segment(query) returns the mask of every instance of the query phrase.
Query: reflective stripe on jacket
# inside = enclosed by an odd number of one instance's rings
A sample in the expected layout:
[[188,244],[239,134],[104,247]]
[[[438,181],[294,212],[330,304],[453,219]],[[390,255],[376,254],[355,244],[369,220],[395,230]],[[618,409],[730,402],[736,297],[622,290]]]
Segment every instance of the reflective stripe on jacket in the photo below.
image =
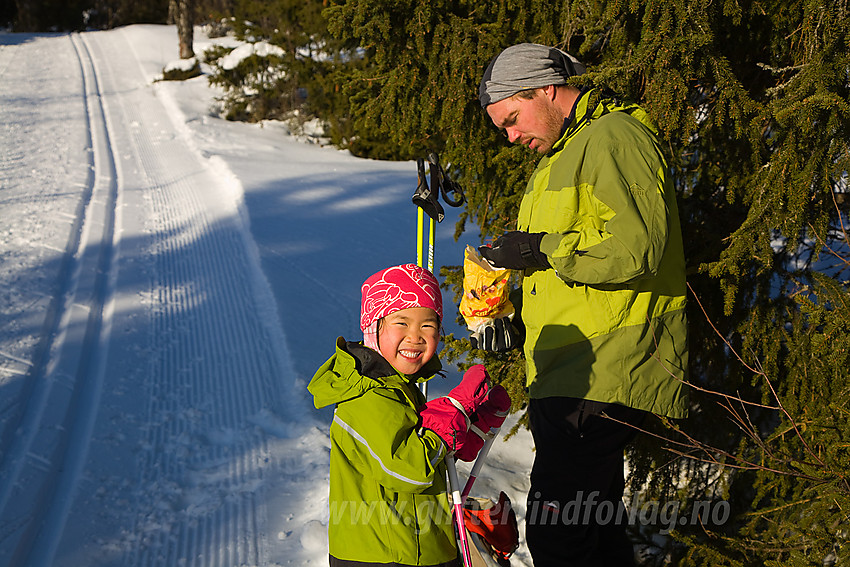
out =
[[674,189],[653,126],[644,111],[635,105],[623,106],[593,90],[582,94],[576,106],[575,117],[551,152],[541,160],[530,180],[519,210],[518,229],[530,232],[547,232],[540,245],[554,269],[527,271],[522,286],[522,319],[526,327],[527,380],[531,397],[567,396],[621,404],[675,418],[687,415],[686,381],[688,356],[685,304],[686,294],[683,249]]
[[433,376],[441,367],[436,357],[427,363],[420,376],[409,378],[398,373],[377,353],[357,343],[346,343],[341,337],[337,342],[336,352],[316,373],[308,386],[317,408],[337,404],[330,429],[331,451],[330,462],[329,553],[338,559],[374,563],[398,563],[408,565],[434,565],[453,560],[457,553],[445,477],[445,445],[434,432],[419,427],[418,408],[425,403],[424,397],[415,384],[415,380]]

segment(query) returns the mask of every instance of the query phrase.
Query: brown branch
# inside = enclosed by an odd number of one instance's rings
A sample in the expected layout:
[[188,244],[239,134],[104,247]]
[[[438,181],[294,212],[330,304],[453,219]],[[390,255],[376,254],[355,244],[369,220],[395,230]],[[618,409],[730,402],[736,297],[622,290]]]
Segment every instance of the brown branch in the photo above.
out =
[[808,453],[813,456],[818,463],[823,467],[826,468],[827,466],[811,448],[802,435],[797,426],[796,422],[785,408],[773,386],[769,380],[764,380],[768,385],[782,412],[786,417]]
[[689,456],[665,446],[663,449],[674,454],[701,462],[739,470],[759,470],[768,472],[779,475],[808,480],[819,483],[824,482],[824,478],[815,477],[801,473],[789,471],[785,471],[750,462],[739,457],[732,457],[742,464],[723,462],[716,459],[709,459]]
[[[758,369],[753,368],[746,364],[740,356],[732,347],[728,340],[722,335],[708,316],[707,313],[689,282],[687,285],[709,324],[715,332],[743,365],[757,375],[761,376],[769,388],[774,400],[776,401],[777,407],[762,405],[744,401],[739,397],[735,397],[720,393],[718,394],[728,399],[732,399],[737,401],[770,409],[779,409],[785,416],[793,428],[798,438],[803,445],[807,453],[811,455],[817,461],[820,466],[826,468],[826,464],[812,449],[801,433],[794,419],[786,409],[779,396],[757,357],[754,357]],[[772,457],[774,456],[759,439],[756,443]]]
[[732,346],[728,340],[722,335],[708,315],[704,307],[690,284],[691,283],[686,283],[687,286],[701,310],[707,321],[717,335],[721,339],[740,362],[749,370],[755,374],[764,375],[764,373],[756,370],[748,365]]
[[[635,425],[614,418],[603,412],[601,416],[612,421],[628,426],[640,432],[673,444],[705,453],[706,457],[701,457],[674,449],[670,447],[663,447],[664,450],[680,457],[719,466],[742,470],[761,470],[786,476],[819,482],[823,482],[824,479],[807,475],[801,472],[785,471],[754,463],[721,449],[703,443],[676,427],[670,426],[678,433],[687,439],[687,443],[679,441],[654,433]],[[717,453],[722,456],[743,464],[733,464],[717,459],[711,452]]]
[[770,514],[790,507],[807,503],[814,501],[816,499],[811,498],[796,502],[792,502],[766,510],[761,510],[750,512],[743,514],[745,516],[760,516]]
[[[754,356],[755,362],[752,366],[746,363],[712,322],[692,287],[687,284],[708,323],[742,365],[755,374],[762,377],[768,386],[778,406],[771,406],[748,401],[739,396],[734,396],[694,385],[683,380],[674,374],[657,355],[658,342],[653,329],[656,352],[651,355],[670,376],[691,388],[705,393],[723,398],[718,404],[730,414],[730,420],[761,449],[768,462],[776,462],[786,464],[792,463],[792,459],[780,457],[771,450],[760,436],[747,411],[747,406],[752,406],[781,411],[805,448],[805,452],[812,456],[821,467],[829,469],[822,459],[812,450],[799,429],[795,420],[785,408],[775,388],[768,378],[759,358]],[[724,468],[743,470],[760,470],[784,476],[803,479],[819,483],[826,482],[826,479],[809,475],[795,469],[783,470],[752,462],[740,456],[702,442],[687,433],[677,426],[665,420],[665,425],[685,438],[686,442],[678,441],[611,417],[603,412],[603,417],[618,423],[629,426],[639,432],[664,441],[670,445],[682,447],[682,451],[670,446],[662,448],[677,457],[664,464],[662,468],[670,465],[681,459],[688,459]],[[741,412],[734,407],[733,402],[741,404]]]
[[[836,258],[842,263],[850,267],[850,259],[844,257],[838,252],[832,248],[820,234],[819,235],[810,222],[808,225],[811,229],[815,237],[822,247],[829,251],[830,254]],[[843,225],[843,220],[840,220],[841,224],[841,230],[845,238],[845,243],[848,242],[847,238],[848,236],[847,232]],[[839,211],[839,219],[841,219],[841,215]]]
[[[746,400],[742,398],[733,396],[717,391],[701,387],[686,381],[675,375],[656,354],[659,347],[653,327],[653,339],[655,343],[656,352],[651,355],[671,377],[692,389],[708,394],[726,398],[727,401],[737,401],[740,403],[771,410],[775,410],[779,409],[778,407],[766,405]],[[726,343],[740,362],[749,368],[731,346],[727,341]],[[715,332],[720,336],[719,332],[708,317],[704,309],[702,310]],[[755,373],[766,377],[765,373],[750,369]],[[695,295],[692,288],[691,290],[698,304],[702,307]],[[647,322],[651,325],[653,324],[647,315]],[[721,339],[725,340],[721,335]],[[689,289],[691,284],[688,284]]]

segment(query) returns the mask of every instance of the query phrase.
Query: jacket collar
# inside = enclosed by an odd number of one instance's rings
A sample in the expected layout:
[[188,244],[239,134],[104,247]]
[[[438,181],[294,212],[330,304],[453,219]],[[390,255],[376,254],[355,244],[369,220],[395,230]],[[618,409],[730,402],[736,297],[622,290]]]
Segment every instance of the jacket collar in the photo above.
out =
[[554,144],[552,148],[547,154],[548,157],[561,150],[566,144],[569,138],[596,116],[601,98],[597,89],[585,87],[581,89],[580,93],[575,102],[569,116],[565,120],[560,139]]
[[375,379],[397,378],[413,382],[423,382],[428,380],[443,369],[438,357],[434,355],[415,375],[404,375],[399,372],[379,353],[365,346],[361,342],[345,341],[341,336],[337,340],[337,352],[343,352],[349,355],[354,359],[357,372],[362,375]]

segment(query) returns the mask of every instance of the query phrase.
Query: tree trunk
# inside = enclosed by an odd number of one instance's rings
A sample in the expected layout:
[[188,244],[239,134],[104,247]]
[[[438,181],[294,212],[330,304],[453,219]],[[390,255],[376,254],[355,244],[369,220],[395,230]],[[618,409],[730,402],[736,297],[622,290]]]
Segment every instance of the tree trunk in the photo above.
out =
[[179,54],[181,59],[188,59],[194,57],[193,44],[194,4],[194,0],[176,0],[177,8],[177,26],[179,45]]
[[178,17],[177,18],[178,11],[177,0],[169,0],[168,5],[168,13],[166,23],[170,25],[173,25],[177,23]]
[[36,7],[32,5],[32,2],[25,0],[16,0],[15,2],[17,14],[16,19],[15,31],[20,32],[38,31],[39,20]]

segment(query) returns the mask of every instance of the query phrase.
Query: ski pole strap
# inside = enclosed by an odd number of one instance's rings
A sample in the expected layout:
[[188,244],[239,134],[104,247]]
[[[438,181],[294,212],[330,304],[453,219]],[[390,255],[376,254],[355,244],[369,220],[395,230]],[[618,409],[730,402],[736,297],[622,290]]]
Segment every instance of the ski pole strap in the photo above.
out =
[[463,407],[461,403],[454,398],[450,396],[445,396],[451,404],[463,414],[466,420],[467,428],[469,428],[471,424],[471,421],[469,416]]
[[465,196],[461,187],[458,183],[450,179],[440,165],[438,155],[432,151],[428,157],[431,169],[432,188],[437,187],[439,191],[446,203],[453,207],[458,207],[465,202]]
[[494,434],[493,430],[485,432],[474,424],[469,425],[469,431],[473,432],[486,442],[488,440],[494,437],[498,430]]
[[411,201],[418,207],[425,211],[428,216],[441,223],[445,216],[445,212],[439,201],[440,194],[447,204],[453,207],[460,207],[465,201],[465,196],[462,187],[456,182],[450,179],[440,164],[436,153],[431,152],[428,157],[431,181],[430,188],[425,173],[425,161],[422,157],[417,159],[417,168],[418,178],[417,187]]
[[[432,219],[441,222],[445,216],[444,211],[438,200],[438,194],[433,191],[436,187],[429,187],[425,174],[424,163],[424,159],[420,158],[417,161],[418,181],[416,190],[412,198],[412,202],[421,209]],[[434,173],[432,170],[432,186],[434,179]]]

